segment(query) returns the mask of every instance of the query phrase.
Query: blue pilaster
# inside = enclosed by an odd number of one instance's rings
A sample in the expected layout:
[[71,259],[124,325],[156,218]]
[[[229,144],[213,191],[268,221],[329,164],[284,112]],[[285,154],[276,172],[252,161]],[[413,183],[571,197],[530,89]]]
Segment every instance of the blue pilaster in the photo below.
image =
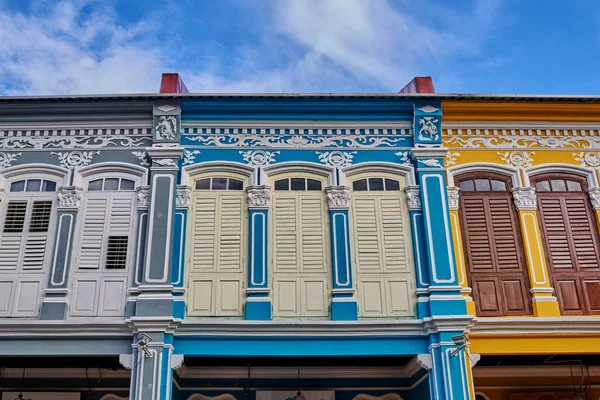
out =
[[472,381],[470,368],[466,358],[467,354],[464,348],[460,348],[453,342],[452,338],[463,334],[459,331],[444,331],[430,336],[429,353],[431,357],[430,386],[430,398],[433,400],[464,400],[471,399],[471,394],[470,385]]
[[187,222],[187,218],[190,201],[191,187],[183,185],[178,185],[176,195],[176,208],[174,220],[173,245],[171,272],[171,283],[173,287],[174,309],[174,317],[179,318],[184,318],[186,306],[185,301],[184,275],[185,269],[185,249]]
[[417,279],[417,318],[421,319],[430,316],[429,303],[429,293],[430,279],[428,267],[428,255],[426,249],[426,242],[424,230],[422,206],[420,194],[420,190],[418,186],[410,186],[405,189],[409,210],[411,230]]
[[355,290],[353,286],[352,277],[350,246],[349,216],[348,212],[350,197],[350,189],[345,186],[330,186],[326,188],[328,198],[330,223],[333,285],[332,293],[331,316],[332,320],[358,320],[358,311],[357,302],[354,296]]
[[272,320],[272,305],[269,297],[270,291],[268,280],[268,211],[270,204],[270,186],[257,185],[247,187],[248,198],[249,218],[249,270],[245,318],[248,320]]

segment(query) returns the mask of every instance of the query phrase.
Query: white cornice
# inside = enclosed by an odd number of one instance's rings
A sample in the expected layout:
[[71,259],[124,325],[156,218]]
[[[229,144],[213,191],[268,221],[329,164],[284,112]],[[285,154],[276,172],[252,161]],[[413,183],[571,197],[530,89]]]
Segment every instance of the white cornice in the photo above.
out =
[[[567,377],[571,376],[571,370],[568,364],[558,365],[542,365],[530,366],[507,366],[485,367],[477,367],[473,369],[473,374],[475,378],[492,378],[496,377],[509,378],[552,377]],[[588,366],[590,376],[600,376],[600,366]],[[574,367],[572,366],[573,370],[578,369],[580,366]]]
[[502,318],[476,318],[470,330],[470,335],[521,335],[534,334],[538,335],[575,334],[593,334],[600,337],[600,317],[550,317],[508,318],[504,317]]
[[83,337],[103,338],[107,337],[124,336],[132,336],[132,331],[127,325],[124,320],[87,319],[81,320],[51,321],[34,319],[30,320],[1,320],[0,325],[0,337],[27,338],[32,338]]
[[177,329],[176,335],[199,335],[240,336],[250,337],[255,336],[304,337],[311,336],[328,337],[351,336],[391,336],[426,335],[422,320],[360,321],[347,322],[327,321],[267,321],[213,321],[184,319]]
[[497,130],[506,129],[548,129],[552,130],[557,129],[561,130],[566,129],[600,129],[600,123],[583,123],[571,122],[519,121],[460,121],[446,122],[442,121],[442,130],[449,129],[499,129]]
[[[130,376],[130,371],[126,370],[114,370],[106,368],[101,368],[101,376],[97,368],[89,368],[86,372],[86,368],[26,368],[26,374],[27,378],[64,378],[66,377],[75,379],[80,378],[98,379],[98,378],[107,379],[124,378],[128,379]],[[3,378],[17,378],[21,379],[23,372],[23,368],[2,368]]]
[[62,121],[58,122],[54,121],[18,122],[0,122],[0,131],[7,130],[13,131],[20,130],[38,131],[43,130],[72,129],[147,129],[152,128],[152,120],[150,117],[146,120],[115,120],[109,121],[103,120],[67,121]]

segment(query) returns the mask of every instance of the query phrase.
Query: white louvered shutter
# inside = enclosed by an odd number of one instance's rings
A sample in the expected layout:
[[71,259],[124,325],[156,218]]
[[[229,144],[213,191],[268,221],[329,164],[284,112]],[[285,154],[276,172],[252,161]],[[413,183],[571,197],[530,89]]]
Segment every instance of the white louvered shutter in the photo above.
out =
[[83,233],[80,252],[80,260],[79,267],[85,269],[98,269],[101,263],[104,234],[108,203],[108,199],[104,198],[91,198],[87,200],[85,214],[83,220]]
[[27,236],[23,258],[23,269],[30,270],[41,270],[44,266],[50,221],[52,213],[52,201],[48,200],[34,200],[32,203],[27,230]]
[[411,239],[408,210],[405,204],[404,193],[399,191],[370,191],[368,192],[353,192],[352,218],[353,222],[352,235],[354,239],[354,261],[356,266],[359,307],[359,313],[362,317],[414,316],[414,286],[415,276],[412,264]]
[[28,202],[20,200],[18,201],[9,201],[5,214],[2,236],[0,243],[0,270],[17,270],[19,262],[19,258],[21,251],[21,245],[25,236],[25,221]]

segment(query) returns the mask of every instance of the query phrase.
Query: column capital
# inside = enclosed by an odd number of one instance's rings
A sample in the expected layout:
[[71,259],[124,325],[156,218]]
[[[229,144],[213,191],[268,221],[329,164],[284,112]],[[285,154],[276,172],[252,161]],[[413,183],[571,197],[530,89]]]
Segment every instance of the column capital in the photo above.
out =
[[[588,191],[590,201],[594,210],[600,210],[600,188],[590,188]],[[0,193],[0,197],[1,199],[1,195]]]
[[531,187],[518,187],[512,189],[514,203],[518,211],[519,210],[536,210],[537,207],[536,202],[536,197],[535,188]]
[[271,197],[271,187],[266,185],[251,185],[246,188],[247,194],[248,209],[267,209],[270,207]]
[[148,186],[139,186],[136,190],[136,200],[137,198],[136,204],[138,209],[147,209],[149,205],[150,191],[150,187]]
[[185,185],[178,185],[176,192],[176,209],[188,209],[190,205],[190,200],[192,187]]
[[406,193],[409,210],[421,210],[422,205],[421,203],[420,192],[420,188],[417,186],[408,186],[404,189]]
[[145,149],[151,161],[151,168],[159,168],[178,169],[178,161],[184,153],[184,148],[176,146],[172,147],[149,147]]
[[439,147],[439,148],[426,147],[422,148],[411,148],[411,155],[415,158],[441,158],[445,157],[449,150],[446,148]]
[[0,204],[4,198],[5,194],[5,189],[1,188],[0,189]]
[[329,210],[341,209],[348,209],[350,204],[350,188],[346,186],[329,186],[325,188],[327,194],[328,200]]
[[458,210],[459,208],[459,193],[460,189],[457,187],[452,186],[447,188],[449,206],[450,210]]
[[81,205],[83,198],[83,189],[79,187],[73,186],[62,186],[58,188],[58,210],[65,211],[80,211]]

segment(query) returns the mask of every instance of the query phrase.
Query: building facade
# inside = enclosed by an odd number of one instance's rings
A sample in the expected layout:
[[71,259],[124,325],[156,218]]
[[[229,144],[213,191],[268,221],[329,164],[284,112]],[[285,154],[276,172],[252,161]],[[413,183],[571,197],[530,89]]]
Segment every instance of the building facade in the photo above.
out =
[[[596,316],[600,294],[597,284],[596,164],[594,104],[544,105],[534,98],[503,102],[499,99],[411,93],[380,95],[223,95],[189,94],[175,76],[165,76],[160,94],[148,95],[0,98],[0,184],[2,188],[0,227],[0,347],[2,399],[15,399],[20,391],[29,399],[138,399],[307,400],[497,399],[532,391],[559,392],[570,366],[551,355],[577,356],[591,378],[596,371],[582,355],[598,354]],[[519,385],[519,365],[534,365],[532,374]],[[551,372],[555,381],[542,383]]]
[[453,239],[459,278],[470,315],[476,316],[469,332],[470,349],[482,358],[473,370],[476,393],[482,399],[596,399],[600,396],[598,358],[600,339],[599,203],[598,107],[597,99],[543,97],[513,98],[500,96],[462,99],[458,97],[442,101],[444,146],[448,151],[445,160],[447,170]]

